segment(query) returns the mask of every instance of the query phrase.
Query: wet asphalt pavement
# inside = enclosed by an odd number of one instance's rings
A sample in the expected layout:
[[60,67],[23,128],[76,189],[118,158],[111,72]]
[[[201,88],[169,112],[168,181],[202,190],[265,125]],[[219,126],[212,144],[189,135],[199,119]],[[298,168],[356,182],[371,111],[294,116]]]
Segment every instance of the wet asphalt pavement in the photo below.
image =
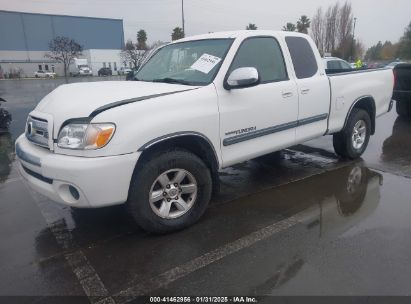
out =
[[[65,295],[88,296],[75,299],[79,303],[124,303],[135,299],[140,295],[166,295],[170,296],[197,295],[250,295],[411,295],[411,122],[399,119],[394,111],[378,119],[376,133],[371,139],[362,161],[340,161],[333,153],[332,138],[328,136],[264,157],[226,169],[220,175],[221,193],[213,199],[205,215],[199,223],[183,231],[165,236],[152,236],[139,229],[126,214],[122,206],[91,210],[75,210],[54,203],[28,189],[19,177],[16,168],[13,141],[23,131],[27,115],[44,96],[65,80],[42,80],[0,81],[0,96],[8,101],[1,106],[13,115],[9,133],[0,136],[0,296],[38,296],[38,298],[19,298],[19,302],[48,302],[47,296]],[[96,81],[102,79],[92,78],[75,81]],[[68,299],[60,298],[61,303]]]

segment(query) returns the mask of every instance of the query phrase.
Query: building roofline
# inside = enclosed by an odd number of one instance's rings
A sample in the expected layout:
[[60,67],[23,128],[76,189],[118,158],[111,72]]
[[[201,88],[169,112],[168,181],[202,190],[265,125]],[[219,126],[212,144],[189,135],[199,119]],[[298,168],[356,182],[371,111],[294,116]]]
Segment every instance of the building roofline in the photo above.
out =
[[96,17],[84,16],[69,15],[59,14],[38,13],[34,12],[26,12],[16,11],[0,10],[0,14],[1,12],[10,13],[24,14],[31,15],[37,15],[48,16],[52,17],[53,16],[62,17],[66,17],[85,18],[90,19],[109,20],[122,21],[123,23],[123,19],[115,18]]

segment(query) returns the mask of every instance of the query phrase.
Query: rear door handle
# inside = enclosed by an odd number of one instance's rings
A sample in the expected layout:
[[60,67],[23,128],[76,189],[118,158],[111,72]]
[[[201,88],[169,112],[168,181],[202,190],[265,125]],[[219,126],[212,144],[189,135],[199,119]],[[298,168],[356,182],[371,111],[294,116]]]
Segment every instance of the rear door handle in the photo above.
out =
[[311,89],[306,88],[305,89],[301,89],[301,94],[308,94],[310,90]]
[[288,98],[293,96],[293,93],[291,92],[282,92],[282,97],[284,98]]

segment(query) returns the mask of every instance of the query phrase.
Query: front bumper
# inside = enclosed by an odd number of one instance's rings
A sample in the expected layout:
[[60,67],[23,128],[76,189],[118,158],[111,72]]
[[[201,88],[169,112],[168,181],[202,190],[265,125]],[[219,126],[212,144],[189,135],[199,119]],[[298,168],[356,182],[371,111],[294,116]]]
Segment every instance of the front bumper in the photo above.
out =
[[21,175],[31,188],[54,201],[75,207],[92,208],[121,204],[127,200],[129,187],[133,172],[138,159],[141,153],[139,152],[115,156],[99,157],[81,157],[56,154],[44,148],[35,145],[28,141],[23,133],[16,141],[16,153],[19,163],[18,167]]

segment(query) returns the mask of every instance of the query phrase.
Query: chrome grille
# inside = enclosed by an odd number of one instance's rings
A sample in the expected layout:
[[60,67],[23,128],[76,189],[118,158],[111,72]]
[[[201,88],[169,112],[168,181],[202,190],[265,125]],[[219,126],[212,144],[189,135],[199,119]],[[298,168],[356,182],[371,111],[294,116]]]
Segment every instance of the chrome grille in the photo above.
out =
[[43,147],[49,148],[48,141],[49,143],[49,139],[48,124],[47,120],[29,116],[27,121],[26,132],[25,132],[27,139],[33,143]]

